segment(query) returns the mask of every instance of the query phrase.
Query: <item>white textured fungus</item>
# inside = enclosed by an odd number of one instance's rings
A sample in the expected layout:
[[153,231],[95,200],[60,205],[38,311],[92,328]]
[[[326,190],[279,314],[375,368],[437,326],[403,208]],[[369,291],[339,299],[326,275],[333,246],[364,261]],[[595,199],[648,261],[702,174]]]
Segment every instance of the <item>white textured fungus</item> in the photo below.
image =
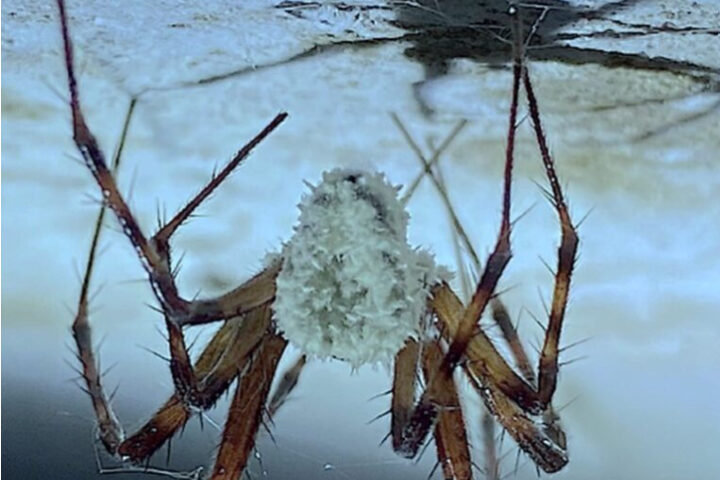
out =
[[300,216],[292,238],[282,249],[283,265],[277,279],[277,293],[274,305],[274,317],[278,327],[288,340],[307,353],[321,358],[332,357],[347,361],[355,366],[370,362],[388,362],[410,336],[417,338],[421,333],[428,293],[432,284],[447,277],[447,270],[436,266],[433,257],[427,251],[411,248],[406,241],[408,215],[397,198],[397,189],[389,184],[382,174],[355,170],[336,169],[323,174],[322,182],[303,197],[299,206]]

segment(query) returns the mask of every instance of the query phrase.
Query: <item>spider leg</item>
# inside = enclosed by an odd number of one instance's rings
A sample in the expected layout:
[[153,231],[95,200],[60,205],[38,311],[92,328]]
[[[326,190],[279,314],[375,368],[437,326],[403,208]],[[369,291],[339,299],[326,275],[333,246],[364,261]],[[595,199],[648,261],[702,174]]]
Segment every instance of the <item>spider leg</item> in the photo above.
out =
[[[245,314],[249,320],[261,315],[269,309],[269,302],[274,298],[275,292],[274,280],[280,268],[281,262],[277,261],[239,287],[216,299],[198,301],[191,304],[191,312],[185,319],[202,319],[202,321],[189,321],[185,323],[194,325]],[[175,323],[166,313],[166,321],[171,357],[170,366],[176,390],[188,404],[201,408],[207,408],[214,403],[213,388],[209,388],[206,380],[193,369],[186,346],[181,324]],[[206,306],[220,313],[208,321]],[[243,342],[248,341],[247,345],[256,345],[254,336],[245,336]],[[268,328],[268,320],[261,325],[261,329],[254,328],[255,335]],[[236,349],[236,355],[244,349]],[[251,326],[257,323],[251,321]]]
[[[517,109],[520,78],[521,62],[515,62],[513,80],[512,97],[505,164],[502,216],[496,244],[486,263],[478,284],[468,306],[464,311],[454,333],[446,354],[436,373],[433,375],[414,410],[404,438],[406,451],[410,456],[414,456],[427,435],[438,413],[437,399],[442,397],[442,386],[451,380],[453,371],[462,359],[469,344],[474,338],[481,338],[496,353],[489,358],[499,360],[492,366],[503,367],[507,371],[509,380],[515,380],[524,383],[507,364],[497,352],[485,334],[478,335],[478,322],[493,294],[498,281],[511,257],[510,244],[510,202],[515,133],[517,118]],[[435,295],[431,305],[435,311]]]
[[499,299],[495,298],[491,302],[493,320],[499,326],[503,338],[507,344],[515,361],[515,364],[525,381],[530,385],[535,386],[536,382],[535,374],[526,351],[521,342],[516,329],[512,322],[506,307]]
[[[426,437],[438,414],[437,399],[442,398],[442,387],[452,380],[453,370],[461,361],[470,342],[475,338],[482,338],[495,354],[487,356],[494,361],[492,367],[504,368],[510,381],[516,380],[521,385],[525,385],[526,389],[532,391],[503,360],[485,334],[479,334],[478,321],[494,292],[498,281],[511,257],[510,244],[510,211],[511,185],[518,98],[521,69],[521,62],[515,62],[509,124],[508,143],[506,153],[501,223],[496,244],[486,263],[478,284],[468,306],[464,311],[450,342],[447,352],[436,373],[432,375],[401,436],[403,447],[400,452],[411,457],[415,455]],[[435,297],[433,297],[431,306],[435,311]]]
[[[523,450],[528,453],[538,466],[547,472],[555,472],[567,463],[565,436],[549,403],[555,387],[557,368],[557,342],[564,312],[577,239],[569,218],[542,132],[539,115],[527,72],[523,67],[519,12],[516,8],[512,95],[510,108],[504,179],[501,223],[495,246],[486,263],[478,284],[468,306],[464,306],[446,284],[439,285],[432,291],[429,308],[437,314],[441,331],[449,343],[447,352],[433,373],[429,372],[427,386],[401,433],[399,453],[414,457],[439,415],[439,405],[445,394],[445,386],[451,381],[454,368],[461,364],[486,405]],[[480,317],[494,295],[498,281],[511,257],[510,240],[511,226],[510,217],[512,173],[519,90],[521,80],[525,85],[546,172],[551,184],[553,198],[564,230],[559,255],[559,264],[549,330],[540,364],[538,391],[511,368],[479,326]],[[517,340],[511,331],[507,338],[511,346]]]
[[[525,380],[519,378],[496,350],[483,331],[479,329],[466,346],[465,355],[468,360],[463,366],[474,385],[500,423],[514,438],[520,447],[530,455],[538,466],[548,472],[557,471],[567,463],[565,435],[558,423],[558,418],[550,404],[557,382],[559,339],[566,306],[571,276],[576,254],[578,239],[567,209],[542,129],[537,103],[527,70],[515,71],[516,79],[521,74],[530,106],[530,115],[532,119],[546,172],[551,186],[552,199],[561,223],[561,244],[558,251],[558,266],[548,329],[540,360],[537,389],[533,388],[535,384],[534,375],[514,329],[502,328],[510,324],[509,317],[498,322]],[[468,311],[446,285],[434,290],[432,305],[444,327],[443,331],[456,342]],[[542,420],[538,422],[533,416],[541,414]],[[495,316],[507,314],[496,310]]]
[[[391,114],[392,119],[415,154],[423,169],[412,186],[426,174],[429,176],[440,196],[453,225],[453,229],[464,245],[475,267],[480,271],[480,260],[450,200],[442,178],[432,168],[433,164],[437,162],[441,149],[436,150],[432,159],[428,161],[404,125],[396,114]],[[493,318],[500,328],[504,338],[508,344],[517,364],[527,383],[534,386],[534,373],[507,311],[501,300],[496,297],[491,297],[490,304]],[[530,389],[528,385],[507,369],[503,367],[503,376],[512,379],[512,388],[523,392],[529,400],[535,400],[536,396]],[[465,123],[460,122],[442,144],[444,149]],[[517,107],[517,90],[519,90],[519,76],[514,87],[514,111]],[[515,128],[511,126],[509,135],[514,135]],[[516,117],[510,119],[511,125],[515,125]],[[513,148],[512,137],[509,141],[509,149]],[[410,189],[406,195],[408,199],[412,193]],[[509,150],[508,155],[512,156],[513,152]]]
[[[118,454],[136,462],[146,459],[187,422],[192,413],[177,394],[173,395],[145,426],[125,441],[123,429],[114,413],[102,386],[92,345],[91,328],[89,324],[88,299],[92,277],[106,206],[101,205],[94,228],[75,318],[72,327],[87,392],[91,397],[98,424],[99,437],[106,450],[113,455]],[[244,360],[257,345],[268,326],[265,313],[261,315],[248,315],[246,319],[237,318],[229,321],[218,331],[197,360],[195,367],[203,386],[203,404],[211,405],[235,377]],[[112,161],[112,170],[117,171],[136,100],[132,99],[128,107],[119,144]]]
[[[433,434],[435,440],[438,458],[443,470],[445,480],[472,480],[472,461],[470,455],[464,416],[454,379],[451,376],[442,388],[444,398],[440,400],[442,407],[438,415]],[[443,360],[443,352],[436,341],[426,342],[423,351],[423,372],[427,383],[431,377],[436,372]]]
[[123,460],[127,460],[133,463],[141,463],[146,460],[187,423],[192,414],[179,396],[174,393],[153,416],[149,421],[120,445],[117,452]]
[[[277,334],[268,333],[264,338],[247,370],[240,378],[229,412],[222,438],[222,442],[215,463],[211,479],[216,480],[240,478],[255,443],[255,438],[262,421],[263,412],[278,362],[288,342]],[[270,312],[268,311],[267,316],[269,321]]]
[[[258,135],[242,148],[224,169],[216,176],[156,235],[148,239],[133,216],[106,163],[104,154],[86,123],[81,107],[74,69],[72,44],[69,33],[67,17],[63,0],[57,0],[60,17],[73,126],[73,139],[85,162],[101,190],[106,203],[114,212],[126,235],[134,247],[147,274],[153,291],[165,314],[170,346],[171,369],[176,387],[183,398],[191,401],[198,396],[198,378],[193,369],[182,332],[182,325],[204,323],[228,318],[227,312],[241,313],[264,303],[274,296],[274,288],[270,288],[274,275],[272,267],[216,301],[187,301],[179,295],[172,271],[170,259],[169,238],[203,200],[232,172],[257,144],[270,134],[286,117],[285,113],[278,114]],[[214,310],[208,306],[218,306]]]
[[142,232],[118,188],[106,163],[104,155],[87,125],[81,109],[78,90],[74,70],[72,45],[69,34],[64,2],[58,0],[65,57],[73,125],[73,139],[85,162],[100,188],[107,204],[115,213],[126,235],[130,240],[151,280],[152,286],[163,306],[171,310],[182,310],[185,302],[178,296],[169,268]]
[[251,360],[269,326],[269,305],[251,311],[243,318],[234,318],[225,323],[213,337],[195,363],[194,370],[200,378],[193,402],[189,402],[176,391],[147,423],[119,446],[118,453],[134,462],[140,462],[149,457],[179,430],[192,416],[193,410],[187,403],[205,408],[211,407]]
[[239,150],[226,166],[218,173],[213,175],[210,181],[168,222],[153,236],[154,243],[159,247],[161,251],[167,251],[170,238],[177,230],[193,213],[213,192],[240,164],[252,151],[261,142],[281,123],[287,118],[287,113],[280,113],[258,134],[249,142]]
[[553,204],[557,212],[561,226],[561,241],[558,250],[558,263],[555,275],[555,284],[546,335],[540,358],[538,387],[540,400],[543,405],[548,405],[556,388],[557,381],[559,341],[565,312],[567,304],[572,272],[574,267],[579,240],[567,208],[542,127],[537,100],[534,93],[528,70],[524,68],[523,77],[523,83],[527,96],[530,114],[532,121],[547,178],[550,184]]
[[[461,240],[477,271],[481,270],[480,260],[449,198],[439,167],[437,173],[433,168],[438,160],[441,153],[464,124],[464,121],[459,123],[440,147],[432,152],[432,158],[429,162],[398,116],[393,114],[392,119],[401,132],[415,154],[423,169],[402,199],[409,199],[421,179],[428,173],[445,206],[453,227],[455,245],[458,247]],[[518,334],[502,301],[498,297],[493,297],[490,303],[493,321],[499,326],[503,337],[508,345],[515,360],[516,365],[523,377],[529,385],[535,386],[535,375],[527,355],[520,341]],[[494,421],[490,412],[486,409],[483,413],[483,429],[486,465],[485,473],[488,479],[496,480],[499,476],[494,434]],[[467,296],[469,296],[469,282],[463,282]],[[465,281],[466,277],[461,272],[461,279]],[[463,267],[460,258],[458,264]]]
[[[407,457],[415,457],[417,450],[413,451],[408,439],[413,437],[414,426],[413,419],[418,370],[421,369],[426,382],[430,382],[432,376],[442,363],[444,355],[438,343],[433,340],[421,344],[413,339],[408,339],[405,345],[395,357],[391,413],[391,433],[393,449],[398,453]],[[438,459],[446,479],[467,480],[472,478],[472,465],[462,409],[460,404],[454,379],[449,376],[440,388],[442,395],[435,399],[435,404],[438,408],[437,419],[428,420],[435,425],[433,432],[438,454]]]
[[178,326],[199,325],[243,314],[261,305],[272,301],[275,296],[275,280],[282,266],[282,262],[279,258],[259,273],[238,287],[215,298],[209,299],[202,299],[194,301],[189,305],[189,314],[177,321]]
[[[468,344],[465,354],[467,359],[462,366],[474,387],[496,419],[540,468],[549,473],[559,470],[568,462],[567,458],[565,438],[551,407],[539,410],[525,408],[514,390],[506,393],[507,386],[500,382],[504,379],[502,375],[497,379],[498,371],[509,371],[514,373],[481,329],[480,328]],[[447,285],[442,285],[433,291],[432,305],[443,328],[443,335],[448,339],[455,337],[465,309],[460,300]],[[528,390],[536,394],[534,390]]]

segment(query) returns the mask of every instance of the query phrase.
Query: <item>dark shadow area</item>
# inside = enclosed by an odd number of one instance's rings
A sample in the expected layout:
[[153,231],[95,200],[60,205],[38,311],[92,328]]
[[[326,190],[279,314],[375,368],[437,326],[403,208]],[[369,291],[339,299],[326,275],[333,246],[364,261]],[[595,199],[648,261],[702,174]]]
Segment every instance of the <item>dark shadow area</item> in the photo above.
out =
[[[465,58],[497,68],[506,68],[512,57],[512,19],[507,0],[493,0],[481,2],[465,0],[421,0],[417,2],[399,3],[396,8],[397,18],[394,25],[410,32],[404,37],[413,44],[405,50],[405,55],[423,65],[426,79],[415,86],[416,97],[426,113],[431,113],[417,92],[423,83],[448,73],[452,59]],[[606,17],[639,3],[639,0],[609,2],[596,9],[574,6],[562,0],[542,0],[529,4],[520,3],[517,12],[522,22],[522,33],[526,40],[526,54],[530,60],[561,62],[574,65],[595,64],[610,68],[618,67],[669,72],[691,76],[717,90],[717,69],[667,57],[653,57],[640,53],[628,53],[572,46],[563,42],[568,35],[559,32],[562,28],[579,21],[607,20]],[[602,30],[585,34],[571,34],[572,38],[595,37],[602,36],[618,38],[673,31],[673,26],[655,26],[614,22],[626,31]]]
[[[424,83],[449,73],[451,60],[463,58],[487,65],[491,68],[507,68],[512,56],[512,17],[507,0],[490,0],[481,2],[470,0],[419,0],[410,2],[392,2],[388,4],[349,5],[342,2],[282,1],[274,7],[301,21],[314,21],[312,12],[322,9],[334,9],[340,14],[353,14],[357,17],[370,11],[394,11],[395,19],[389,22],[407,33],[397,36],[322,41],[297,55],[264,65],[243,68],[195,81],[192,85],[210,83],[335,51],[370,48],[387,43],[411,43],[404,51],[406,57],[421,64],[424,69],[424,80],[414,85],[414,93],[425,114],[433,113],[418,93]],[[522,21],[522,33],[526,40],[526,54],[531,61],[553,61],[576,65],[593,64],[611,68],[628,68],[642,70],[661,71],[688,76],[702,85],[705,91],[718,91],[718,69],[680,59],[569,45],[566,41],[587,38],[628,38],[662,33],[719,35],[720,32],[699,26],[677,27],[671,24],[652,25],[616,20],[613,15],[642,2],[642,0],[624,0],[605,3],[597,8],[580,7],[562,0],[540,0],[530,3],[517,3],[519,15]],[[578,21],[598,22],[597,30],[592,31],[568,32],[565,28]],[[608,21],[613,28],[607,28]]]
[[[413,46],[406,50],[405,54],[423,64],[427,80],[448,73],[449,61],[458,58],[467,58],[491,65],[502,66],[512,60],[512,16],[509,12],[509,2],[505,0],[494,0],[481,2],[465,0],[448,0],[444,1],[422,0],[417,2],[398,4],[396,26],[412,32]],[[527,39],[527,54],[532,59],[547,59],[548,55],[537,58],[537,47],[552,48],[557,43],[557,32],[563,27],[583,19],[598,19],[635,4],[639,0],[629,0],[609,3],[596,10],[577,7],[560,0],[542,0],[517,8],[522,23],[522,29]],[[583,56],[582,51],[571,50],[564,55],[568,59],[573,58],[575,63],[603,63],[602,59]]]

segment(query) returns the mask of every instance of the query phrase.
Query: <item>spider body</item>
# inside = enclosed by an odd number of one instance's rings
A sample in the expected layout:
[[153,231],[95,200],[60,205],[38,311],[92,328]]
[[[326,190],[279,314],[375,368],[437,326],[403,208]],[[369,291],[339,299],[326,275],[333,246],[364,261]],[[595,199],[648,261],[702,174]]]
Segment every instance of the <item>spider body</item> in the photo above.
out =
[[277,289],[273,309],[278,328],[288,340],[310,355],[320,357],[332,357],[347,361],[354,366],[378,361],[389,364],[408,338],[419,338],[429,292],[432,285],[448,277],[443,268],[439,269],[428,252],[410,247],[406,239],[408,215],[397,198],[397,189],[388,184],[381,174],[352,170],[337,169],[323,174],[323,179],[300,203],[300,218],[293,237],[282,249],[282,266],[276,281]]
[[[145,461],[185,425],[196,411],[211,407],[232,384],[236,386],[210,478],[214,480],[238,479],[245,469],[261,424],[278,410],[293,389],[308,356],[341,358],[355,366],[370,362],[393,362],[391,435],[393,449],[401,456],[415,458],[430,434],[436,442],[438,460],[446,479],[471,480],[473,472],[466,424],[454,374],[460,370],[485,403],[487,409],[537,465],[547,472],[555,472],[567,464],[566,440],[551,402],[557,383],[559,343],[578,241],[545,139],[529,74],[523,63],[521,35],[516,37],[500,227],[497,239],[468,303],[464,304],[447,284],[448,274],[426,251],[411,248],[406,241],[407,215],[394,189],[380,174],[349,170],[329,171],[301,202],[300,220],[293,237],[259,274],[219,297],[187,300],[179,293],[172,268],[170,238],[194,211],[288,115],[281,112],[241,150],[169,221],[150,237],[143,232],[118,188],[113,173],[84,118],[74,71],[73,54],[64,2],[58,0],[75,144],[106,201],[99,213],[74,323],[72,327],[83,377],[98,421],[98,435],[106,450],[129,466]],[[87,295],[105,206],[112,210],[138,255],[165,320],[174,390],[168,401],[136,432],[127,438],[105,393],[92,346]],[[529,111],[550,188],[549,194],[559,219],[561,235],[555,283],[546,334],[536,374],[497,295],[497,285],[511,257],[511,186],[520,84],[525,88]],[[185,326],[224,322],[197,358],[192,361],[183,336]],[[513,368],[478,324],[486,309],[491,311],[513,356]],[[289,340],[305,352],[271,393],[272,379]],[[424,172],[437,184],[431,165],[423,158]],[[495,459],[487,462],[488,472],[497,470]],[[492,431],[484,437],[492,448]]]

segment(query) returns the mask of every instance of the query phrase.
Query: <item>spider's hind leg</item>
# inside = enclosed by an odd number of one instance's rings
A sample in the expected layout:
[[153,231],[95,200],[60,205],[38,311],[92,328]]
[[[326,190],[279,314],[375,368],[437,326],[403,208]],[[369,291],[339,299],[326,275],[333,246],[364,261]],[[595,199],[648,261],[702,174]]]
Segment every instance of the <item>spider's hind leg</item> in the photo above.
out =
[[[271,385],[280,359],[288,342],[277,334],[269,333],[265,335],[247,369],[240,378],[231,404],[222,437],[220,448],[213,469],[211,480],[233,480],[239,478],[244,470],[254,446],[259,428],[262,423]],[[267,318],[271,313],[267,307]]]
[[[444,355],[438,340],[429,340],[421,344],[413,339],[408,339],[405,345],[395,357],[391,415],[391,433],[393,449],[400,455],[411,458],[416,456],[425,439],[417,436],[420,428],[416,417],[415,400],[420,371],[426,384],[433,381],[433,376],[442,363]],[[463,412],[454,378],[450,377],[444,379],[440,390],[443,394],[435,398],[433,404],[437,409],[437,418],[426,418],[429,426],[434,425],[433,434],[437,451],[438,461],[446,478],[457,480],[470,480],[472,476],[472,463]]]
[[[460,401],[456,383],[454,378],[450,377],[442,389],[444,396],[433,433],[438,459],[446,479],[461,480],[472,480],[472,462],[466,428],[465,417]],[[425,342],[423,351],[422,368],[426,384],[431,381],[431,376],[436,372],[443,360],[444,353],[436,341]]]

